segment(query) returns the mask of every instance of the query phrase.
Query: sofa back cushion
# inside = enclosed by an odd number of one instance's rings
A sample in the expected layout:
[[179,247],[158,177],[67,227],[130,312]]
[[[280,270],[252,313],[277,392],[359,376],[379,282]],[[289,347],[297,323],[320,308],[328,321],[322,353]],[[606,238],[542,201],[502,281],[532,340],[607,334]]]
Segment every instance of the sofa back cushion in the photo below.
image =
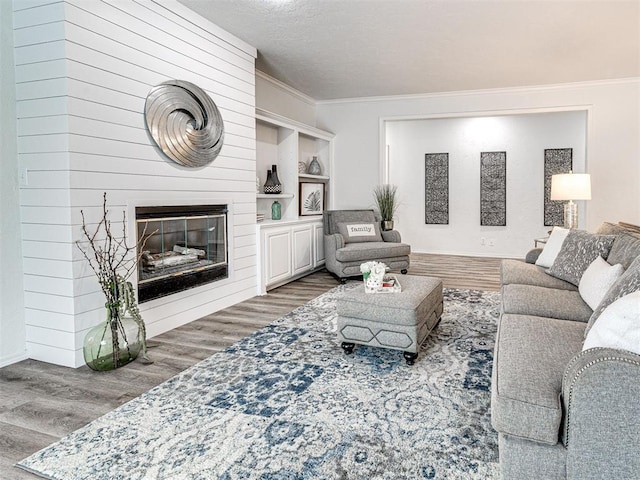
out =
[[380,232],[380,228],[377,222],[366,223],[360,222],[350,222],[348,223],[338,223],[338,232],[343,236],[345,243],[376,242],[382,242],[383,240]]
[[618,235],[613,243],[609,256],[606,260],[611,264],[621,263],[626,270],[631,264],[640,254],[640,234],[636,234],[628,232],[623,232]]
[[577,286],[584,272],[598,256],[607,259],[612,245],[616,237],[614,236],[592,234],[584,231],[576,230],[571,230],[563,243],[560,251],[548,273],[553,276],[571,283]]
[[619,225],[608,222],[604,222],[596,229],[595,233],[599,235],[618,235],[626,230],[625,228]]

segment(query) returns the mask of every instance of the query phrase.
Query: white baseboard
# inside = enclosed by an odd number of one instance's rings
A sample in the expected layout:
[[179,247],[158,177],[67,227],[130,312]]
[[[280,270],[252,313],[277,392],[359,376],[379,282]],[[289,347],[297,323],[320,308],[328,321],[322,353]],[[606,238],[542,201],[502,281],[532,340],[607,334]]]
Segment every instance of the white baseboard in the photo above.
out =
[[446,255],[468,257],[481,257],[494,258],[517,259],[523,259],[524,255],[520,256],[511,254],[506,254],[497,252],[485,253],[472,253],[464,252],[466,253],[456,252],[444,252],[440,251],[436,252],[430,251],[420,251],[412,249],[412,253],[422,254],[441,255]]
[[5,357],[0,357],[0,368],[19,362],[25,360],[29,358],[27,354],[26,349],[25,351],[19,354]]

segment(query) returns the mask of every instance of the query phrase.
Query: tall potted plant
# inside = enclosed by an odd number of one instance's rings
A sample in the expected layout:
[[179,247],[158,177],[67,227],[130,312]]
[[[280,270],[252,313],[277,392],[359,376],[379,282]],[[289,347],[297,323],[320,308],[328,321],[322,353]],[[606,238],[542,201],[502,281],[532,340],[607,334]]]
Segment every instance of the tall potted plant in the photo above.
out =
[[396,185],[385,184],[374,187],[374,198],[381,217],[381,227],[383,231],[393,230],[394,225],[393,222],[393,218],[398,206],[396,197],[397,193],[397,189]]
[[92,234],[89,230],[82,210],[82,230],[87,243],[77,241],[76,244],[96,275],[101,288],[106,298],[106,320],[90,330],[85,337],[84,346],[84,358],[88,366],[95,370],[112,370],[135,360],[140,353],[143,359],[151,363],[147,355],[146,338],[146,329],[137,307],[133,285],[127,280],[136,268],[146,242],[155,232],[147,234],[145,228],[138,242],[132,245],[128,244],[126,236],[126,216],[123,211],[122,230],[122,237],[114,235],[108,215],[106,191],[103,196],[103,208],[102,217]]

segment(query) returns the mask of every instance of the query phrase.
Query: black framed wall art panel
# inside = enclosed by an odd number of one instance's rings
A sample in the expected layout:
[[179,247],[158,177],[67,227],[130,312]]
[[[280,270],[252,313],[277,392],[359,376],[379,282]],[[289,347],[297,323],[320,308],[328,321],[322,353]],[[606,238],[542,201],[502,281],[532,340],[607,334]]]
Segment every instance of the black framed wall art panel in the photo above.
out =
[[506,226],[506,152],[481,152],[480,159],[480,224],[483,226]]
[[552,175],[569,173],[572,169],[572,148],[557,148],[553,149],[544,149],[544,226],[560,226],[564,225],[564,205],[568,201],[554,201],[550,200],[551,186],[551,179]]
[[427,153],[425,156],[425,224],[449,224],[449,153]]

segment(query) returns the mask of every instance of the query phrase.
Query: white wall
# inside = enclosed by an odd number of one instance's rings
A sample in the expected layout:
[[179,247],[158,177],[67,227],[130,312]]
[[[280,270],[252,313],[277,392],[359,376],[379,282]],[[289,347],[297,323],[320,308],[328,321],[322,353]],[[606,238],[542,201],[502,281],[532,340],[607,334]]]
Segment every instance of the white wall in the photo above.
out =
[[[460,252],[480,256],[520,256],[531,247],[533,238],[544,236],[550,227],[543,227],[543,210],[544,148],[573,148],[573,171],[584,172],[587,112],[579,111],[558,113],[509,116],[390,121],[386,123],[386,143],[389,147],[389,183],[398,186],[401,206],[397,215],[397,227],[415,252],[443,253],[447,254]],[[507,226],[480,226],[480,151],[507,151]],[[449,153],[449,225],[425,225],[424,220],[424,199],[425,153]],[[582,201],[580,213],[584,213]]]
[[[371,189],[380,182],[380,141],[381,119],[433,116],[437,115],[466,116],[473,114],[489,116],[515,112],[532,113],[569,109],[588,108],[590,112],[588,120],[586,160],[586,169],[592,176],[592,200],[587,203],[585,228],[593,230],[604,220],[640,223],[640,137],[640,79],[630,79],[617,81],[525,88],[418,96],[360,99],[318,103],[318,127],[335,132],[335,166],[333,172],[332,186],[335,190],[336,208],[371,207]],[[455,253],[464,254],[474,252],[477,240],[474,236]],[[423,203],[421,191],[415,194],[406,192],[414,202]],[[408,221],[424,222],[423,215]],[[543,228],[541,218],[537,226]]]
[[[85,332],[104,318],[104,299],[96,281],[73,242],[81,238],[81,208],[90,223],[99,221],[102,192],[106,190],[114,222],[123,210],[131,211],[135,204],[229,203],[230,211],[230,278],[143,304],[141,309],[150,337],[253,296],[256,283],[255,218],[255,50],[176,2],[112,0],[96,1],[71,0],[52,3],[15,3],[16,73],[18,107],[18,142],[20,165],[28,170],[28,185],[21,191],[21,212],[23,235],[27,344],[29,357],[74,367],[83,364],[82,345]],[[208,92],[220,110],[225,124],[225,143],[218,159],[204,168],[191,169],[174,164],[153,147],[144,126],[143,112],[146,95],[153,86],[168,79],[181,79],[195,83]],[[129,218],[129,237],[133,236],[133,220]]]
[[0,158],[2,169],[0,176],[0,237],[2,241],[0,253],[0,367],[26,358],[21,249],[19,206],[18,171],[16,132],[16,123],[13,38],[13,15],[11,2],[0,1]]

